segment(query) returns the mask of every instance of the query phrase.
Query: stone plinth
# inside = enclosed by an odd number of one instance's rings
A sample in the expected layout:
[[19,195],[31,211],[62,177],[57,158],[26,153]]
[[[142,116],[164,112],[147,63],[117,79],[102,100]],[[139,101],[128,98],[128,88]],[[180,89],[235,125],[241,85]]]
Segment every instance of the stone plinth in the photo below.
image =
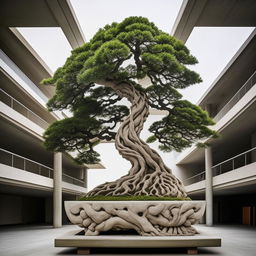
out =
[[215,237],[203,232],[194,236],[162,236],[154,237],[134,235],[110,235],[88,236],[84,236],[82,231],[75,230],[69,232],[62,236],[55,239],[55,247],[78,247],[78,254],[90,254],[90,248],[186,248],[188,254],[197,254],[197,247],[221,247],[221,238]]

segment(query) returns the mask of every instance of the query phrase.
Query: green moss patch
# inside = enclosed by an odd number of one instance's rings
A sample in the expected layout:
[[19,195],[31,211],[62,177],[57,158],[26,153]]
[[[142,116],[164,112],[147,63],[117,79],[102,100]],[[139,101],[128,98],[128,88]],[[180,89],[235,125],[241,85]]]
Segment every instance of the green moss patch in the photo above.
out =
[[192,200],[188,197],[184,198],[174,197],[166,197],[148,196],[93,196],[87,197],[85,196],[83,197],[78,200],[85,201],[177,201]]

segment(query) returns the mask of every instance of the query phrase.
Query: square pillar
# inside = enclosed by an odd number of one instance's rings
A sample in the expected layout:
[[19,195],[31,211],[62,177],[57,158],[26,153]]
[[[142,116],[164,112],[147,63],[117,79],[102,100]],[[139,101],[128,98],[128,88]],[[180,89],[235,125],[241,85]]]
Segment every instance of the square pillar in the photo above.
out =
[[58,152],[55,152],[54,155],[54,164],[53,183],[53,224],[54,228],[58,228],[62,226],[62,153]]
[[212,226],[213,224],[213,183],[212,164],[212,151],[211,147],[207,147],[205,150],[205,184],[206,188],[205,192],[206,206],[206,225],[208,226]]

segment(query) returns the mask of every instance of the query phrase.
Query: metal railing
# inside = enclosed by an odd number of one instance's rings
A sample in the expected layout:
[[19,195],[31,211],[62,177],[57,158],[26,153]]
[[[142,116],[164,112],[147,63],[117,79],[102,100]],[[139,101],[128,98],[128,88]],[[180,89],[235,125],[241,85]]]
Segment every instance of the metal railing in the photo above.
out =
[[[213,172],[213,176],[216,176],[239,168],[247,165],[251,163],[256,162],[256,147],[253,148],[235,156],[217,164],[212,167]],[[199,173],[184,180],[184,185],[188,185],[205,180],[205,171]],[[252,157],[252,153],[253,155],[255,152],[255,157]]]
[[47,122],[39,116],[25,106],[10,95],[4,91],[5,90],[0,89],[0,100],[7,105],[27,118],[35,123],[41,127],[45,129],[49,126],[48,122]]
[[67,182],[71,184],[77,185],[83,187],[87,186],[86,185],[86,182],[82,180],[80,180],[71,176],[67,175],[68,174],[63,173],[62,178],[64,179],[61,179],[65,182]]
[[256,81],[256,70],[251,76],[245,83],[237,92],[228,102],[217,114],[214,118],[213,118],[215,122],[219,121],[239,100],[255,85]]
[[205,180],[205,171],[204,171],[202,172],[201,172],[195,175],[190,177],[185,180],[184,179],[184,183],[183,181],[184,185],[189,185],[200,181]]
[[53,169],[47,166],[32,160],[19,155],[11,152],[4,149],[0,148],[0,163],[13,167],[20,169],[43,176],[50,178],[53,178]]
[[[11,152],[4,149],[0,148],[0,163],[13,167],[23,170],[49,178],[53,178],[53,168],[47,166],[32,160],[19,155]],[[69,183],[80,186],[84,187],[86,186],[86,182],[73,177],[63,173],[62,176],[62,180]]]
[[212,167],[213,171],[213,176],[216,176],[221,174],[227,172],[237,169],[241,167],[249,164],[256,161],[256,160],[253,156],[252,158],[252,153],[254,153],[254,151],[256,155],[256,147],[253,148],[235,156],[224,161]]

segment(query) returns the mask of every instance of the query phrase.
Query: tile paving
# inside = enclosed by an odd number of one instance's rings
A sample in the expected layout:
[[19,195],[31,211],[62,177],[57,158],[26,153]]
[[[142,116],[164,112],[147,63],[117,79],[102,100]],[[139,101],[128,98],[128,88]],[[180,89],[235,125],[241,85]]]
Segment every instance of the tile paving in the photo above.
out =
[[[61,228],[55,229],[49,226],[36,226],[4,226],[0,227],[0,256],[36,256],[71,255],[77,255],[75,249],[65,248],[54,248],[54,238],[55,238],[77,228],[73,225],[66,225]],[[214,236],[220,236],[222,239],[222,247],[204,247],[198,248],[198,254],[204,256],[214,255],[229,256],[256,256],[256,227],[238,226],[221,226],[207,227],[203,225],[198,225],[198,229],[211,234]],[[186,250],[182,249],[150,248],[151,249],[143,248],[139,249],[125,248],[118,249],[118,248],[100,248],[91,250],[91,255],[149,255],[153,256],[162,255],[187,255]]]

